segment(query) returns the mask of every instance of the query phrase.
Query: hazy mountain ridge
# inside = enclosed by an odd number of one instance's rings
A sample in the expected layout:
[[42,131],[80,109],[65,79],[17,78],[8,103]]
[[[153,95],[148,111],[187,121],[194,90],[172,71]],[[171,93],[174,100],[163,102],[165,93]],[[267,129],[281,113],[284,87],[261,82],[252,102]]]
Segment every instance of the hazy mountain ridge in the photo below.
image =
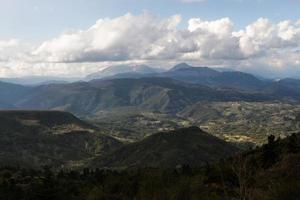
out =
[[[276,93],[280,96],[280,91],[277,91],[276,88],[277,81],[258,77],[249,73],[233,70],[223,70],[215,68],[203,67],[196,67],[189,65],[185,63],[181,63],[176,65],[172,68],[170,70],[161,72],[157,71],[153,71],[152,73],[146,73],[135,71],[128,71],[124,72],[116,70],[113,75],[105,75],[105,73],[97,78],[106,79],[135,78],[156,77],[161,77],[170,78],[181,81],[191,83],[204,85],[215,88],[231,88],[248,92],[270,92]],[[299,80],[286,78],[279,81],[279,85],[283,85],[284,86],[289,84],[289,82],[284,80],[293,80],[293,83],[299,83]],[[299,92],[299,87],[297,89]],[[296,96],[292,96],[293,98]]]
[[143,78],[139,79],[124,79],[102,80],[96,80],[88,82],[79,82],[68,84],[58,84],[46,85],[35,87],[25,88],[25,92],[12,97],[10,101],[16,108],[35,109],[62,109],[70,111],[77,114],[92,114],[98,111],[116,107],[133,106],[165,112],[178,112],[186,106],[202,100],[217,101],[235,101],[239,100],[250,101],[262,101],[271,99],[271,95],[267,96],[260,94],[249,94],[229,89],[221,90],[199,85],[186,83],[166,78]]
[[161,74],[160,76],[167,77],[186,82],[199,84],[206,85],[210,87],[219,88],[233,88],[241,90],[250,91],[256,91],[259,89],[266,87],[268,83],[257,78],[254,75],[242,72],[236,71],[219,71],[215,69],[206,67],[194,67],[184,63],[177,65],[170,70]]
[[18,100],[28,93],[31,89],[32,88],[21,85],[9,83],[4,82],[0,81],[0,100],[2,104],[7,104],[13,106],[14,102]]
[[[88,82],[78,82],[66,84],[49,84],[39,87],[26,87],[14,84],[10,85],[6,83],[0,83],[1,103],[9,102],[10,106],[20,107],[27,106],[34,109],[34,103],[29,103],[29,99],[34,98],[40,99],[35,108],[71,108],[70,110],[74,112],[84,112],[82,111],[92,112],[99,109],[95,107],[103,108],[112,106],[135,105],[133,102],[139,100],[129,100],[129,95],[115,95],[115,91],[121,91],[117,88],[123,86],[116,84],[122,82],[117,79],[126,79],[122,81],[125,85],[132,80],[135,84],[140,81],[132,79],[140,79],[144,81],[156,80],[158,82],[151,84],[157,89],[149,90],[149,86],[145,95],[152,93],[159,92],[158,96],[165,96],[164,101],[168,101],[169,94],[174,92],[169,90],[161,91],[157,88],[161,88],[160,83],[164,79],[173,83],[170,79],[181,81],[181,83],[175,83],[179,86],[185,83],[202,85],[214,89],[227,91],[228,95],[222,95],[227,97],[232,91],[236,90],[243,93],[259,93],[262,95],[269,96],[269,99],[277,100],[296,101],[300,101],[300,88],[299,80],[289,79],[284,79],[277,81],[264,80],[257,78],[253,75],[236,71],[227,72],[229,71],[222,72],[206,67],[193,67],[184,63],[177,65],[168,71],[159,73],[146,66],[138,66],[135,72],[133,66],[116,66],[106,69],[107,73],[103,73],[102,80],[96,80]],[[75,93],[81,90],[90,100],[90,102],[85,102],[88,108],[81,109],[73,105],[80,103],[75,103],[73,97],[58,97],[66,93],[84,100],[83,96]],[[111,88],[110,92],[107,88],[100,91],[95,91],[105,83],[105,81],[117,82]],[[108,96],[118,96],[119,100],[115,100],[110,104],[104,102],[111,97]],[[39,96],[49,96],[49,102],[44,102],[43,97]],[[101,106],[96,103],[99,100],[104,103]],[[212,90],[207,92],[207,95],[216,92]],[[149,103],[145,102],[145,106],[149,108]],[[57,94],[49,95],[57,90]],[[124,70],[119,71],[124,67]],[[122,72],[130,70],[128,72]],[[183,99],[182,101],[187,101]]]
[[67,77],[41,76],[23,76],[25,77],[7,78],[0,78],[0,82],[1,81],[9,83],[24,85],[31,86],[43,85],[47,84],[64,83],[69,83],[73,82],[78,81],[81,79],[77,77],[75,77],[71,78]]
[[266,87],[269,83],[269,81],[260,79],[251,74],[246,73],[232,70],[233,71],[225,70],[219,70],[214,68],[204,67],[194,67],[185,63],[180,63],[169,70],[164,72],[158,72],[146,73],[135,71],[128,72],[130,71],[123,72],[120,70],[112,75],[107,75],[104,72],[100,78],[100,76],[97,78],[108,79],[131,78],[156,77],[163,77],[170,78],[185,82],[206,85],[210,87],[220,88],[224,87],[240,89],[248,91],[248,90],[253,91]]

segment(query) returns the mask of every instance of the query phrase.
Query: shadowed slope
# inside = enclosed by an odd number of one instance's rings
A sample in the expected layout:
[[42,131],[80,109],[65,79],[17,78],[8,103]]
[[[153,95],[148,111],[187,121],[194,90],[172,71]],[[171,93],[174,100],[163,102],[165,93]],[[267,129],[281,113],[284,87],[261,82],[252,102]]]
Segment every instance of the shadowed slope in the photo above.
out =
[[111,137],[100,134],[94,127],[80,120],[71,114],[69,113],[57,111],[0,111],[0,166],[7,165],[19,165],[23,167],[30,167],[37,168],[45,165],[49,165],[53,167],[57,167],[68,166],[68,167],[81,166],[87,160],[104,151],[107,151],[119,146],[119,142]]
[[142,141],[124,146],[108,155],[94,160],[92,166],[126,168],[160,167],[161,168],[173,168],[179,165],[201,166],[207,162],[214,162],[219,160],[219,159],[228,157],[239,151],[238,149],[229,144],[207,133],[196,127],[192,127],[188,128],[180,129],[173,131],[160,133],[150,136]]

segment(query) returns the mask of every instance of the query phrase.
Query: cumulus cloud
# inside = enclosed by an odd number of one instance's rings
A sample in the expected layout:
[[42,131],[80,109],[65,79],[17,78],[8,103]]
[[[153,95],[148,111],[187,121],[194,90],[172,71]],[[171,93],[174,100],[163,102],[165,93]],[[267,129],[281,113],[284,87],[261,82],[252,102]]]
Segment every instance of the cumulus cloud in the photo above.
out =
[[164,19],[160,19],[148,13],[137,15],[128,14],[114,19],[106,18],[100,19],[92,26],[86,30],[81,30],[65,32],[55,38],[44,42],[36,47],[27,45],[17,40],[0,41],[0,66],[6,66],[0,70],[0,75],[30,73],[41,74],[48,73],[52,75],[80,75],[96,71],[99,67],[119,63],[155,63],[156,65],[167,66],[177,62],[187,61],[197,65],[220,66],[236,66],[240,69],[263,71],[269,71],[275,74],[287,74],[300,70],[300,21],[285,21],[274,23],[265,18],[261,18],[240,30],[236,30],[233,22],[228,18],[208,21],[198,18],[188,19],[187,28],[182,29],[177,26],[181,23],[181,17],[177,15]]
[[10,39],[8,40],[0,40],[0,62],[4,62],[13,61],[19,59],[23,59],[26,53],[30,52],[32,49],[31,45],[24,43],[17,39]]
[[32,53],[43,61],[54,62],[89,62],[112,61],[117,61],[135,59],[145,59],[158,56],[163,51],[165,51],[176,37],[176,27],[181,20],[179,16],[174,16],[168,19],[159,21],[156,18],[149,14],[145,13],[145,14],[137,16],[130,14],[114,19],[100,19],[89,30],[66,33],[52,40],[45,42]]

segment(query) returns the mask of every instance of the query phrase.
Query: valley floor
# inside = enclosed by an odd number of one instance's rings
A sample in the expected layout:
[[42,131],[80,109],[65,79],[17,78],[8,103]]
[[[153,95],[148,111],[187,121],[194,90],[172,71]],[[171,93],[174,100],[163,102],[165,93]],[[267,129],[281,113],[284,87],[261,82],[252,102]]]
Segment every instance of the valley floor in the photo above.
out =
[[261,145],[265,143],[268,135],[272,135],[283,138],[294,133],[299,132],[300,128],[300,106],[298,105],[276,102],[200,102],[190,106],[175,114],[171,114],[156,112],[150,110],[140,109],[135,107],[117,108],[101,112],[86,119],[98,127],[107,134],[111,135],[126,142],[140,141],[147,136],[151,135],[160,131],[167,131],[176,129],[182,127],[197,126],[206,131],[216,136],[229,142],[235,143],[242,147],[247,148],[250,146]]

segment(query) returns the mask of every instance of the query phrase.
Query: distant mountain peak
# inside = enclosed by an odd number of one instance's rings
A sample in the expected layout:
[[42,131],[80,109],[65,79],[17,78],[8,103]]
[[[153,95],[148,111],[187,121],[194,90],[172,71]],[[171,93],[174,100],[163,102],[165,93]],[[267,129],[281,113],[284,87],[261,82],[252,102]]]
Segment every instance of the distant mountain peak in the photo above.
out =
[[87,76],[87,79],[96,79],[112,76],[119,74],[130,73],[132,73],[147,74],[156,73],[156,70],[146,65],[140,64],[142,65],[136,64],[132,64],[130,65],[117,65],[108,67],[98,72],[91,74]]
[[184,69],[192,68],[192,66],[191,66],[186,63],[181,63],[174,66],[174,67],[170,69],[170,71],[174,71]]
[[152,71],[153,69],[150,67],[146,65],[132,64],[130,65],[117,65],[108,67],[100,71],[104,73],[107,72],[115,72],[115,70],[117,70],[124,71],[122,70],[129,71],[141,71],[148,70]]

